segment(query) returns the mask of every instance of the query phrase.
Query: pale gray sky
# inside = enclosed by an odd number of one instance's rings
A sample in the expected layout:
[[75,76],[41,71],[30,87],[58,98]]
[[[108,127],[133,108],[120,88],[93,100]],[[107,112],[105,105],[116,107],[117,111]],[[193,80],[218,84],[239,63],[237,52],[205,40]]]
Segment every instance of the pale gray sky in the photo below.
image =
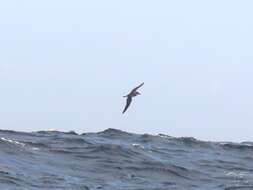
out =
[[[131,132],[156,134],[163,133],[175,136],[192,136],[200,139],[211,140],[253,141],[253,98],[252,84],[253,80],[253,23],[252,0],[222,0],[177,0],[130,0],[126,1],[112,0],[70,0],[9,0],[0,2],[0,89],[0,125],[2,129],[29,131],[44,130],[52,128],[65,131],[74,130],[78,132],[94,132],[110,128],[115,128]],[[146,84],[141,90],[142,96],[136,98],[125,116],[121,114],[126,101],[121,97],[142,81]]]

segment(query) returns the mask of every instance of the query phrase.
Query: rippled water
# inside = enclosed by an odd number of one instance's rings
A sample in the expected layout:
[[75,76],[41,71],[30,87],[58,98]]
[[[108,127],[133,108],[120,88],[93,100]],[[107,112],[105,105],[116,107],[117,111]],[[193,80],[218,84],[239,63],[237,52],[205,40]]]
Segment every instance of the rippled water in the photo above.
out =
[[175,138],[161,134],[156,136],[145,134],[143,135],[133,134],[113,129],[109,129],[99,133],[90,133],[79,135],[73,132],[66,133],[45,131],[30,133],[24,133],[12,131],[0,131],[0,189],[15,189],[19,190],[40,189],[50,189],[115,190],[218,190],[222,189],[227,190],[253,190],[253,143],[249,142],[241,143],[231,143],[207,142],[199,141],[193,138]]

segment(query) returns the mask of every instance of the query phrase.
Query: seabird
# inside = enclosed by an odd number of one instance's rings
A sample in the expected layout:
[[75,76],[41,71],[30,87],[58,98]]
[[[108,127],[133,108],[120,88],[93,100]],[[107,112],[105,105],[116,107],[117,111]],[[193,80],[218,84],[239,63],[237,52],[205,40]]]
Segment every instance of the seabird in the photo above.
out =
[[126,103],[126,105],[123,111],[123,114],[126,112],[132,101],[132,98],[136,96],[140,95],[140,94],[137,90],[145,84],[143,83],[133,89],[128,95],[122,97],[126,98],[125,97],[127,98]]

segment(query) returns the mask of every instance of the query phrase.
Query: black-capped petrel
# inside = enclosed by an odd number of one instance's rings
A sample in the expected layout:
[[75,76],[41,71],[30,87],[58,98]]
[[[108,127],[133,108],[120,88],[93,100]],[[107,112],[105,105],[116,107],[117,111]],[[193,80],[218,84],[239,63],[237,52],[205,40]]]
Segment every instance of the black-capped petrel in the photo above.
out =
[[142,85],[143,87],[144,83],[141,84],[132,90],[128,95],[122,97],[126,97],[127,98],[126,105],[123,111],[123,114],[126,112],[132,101],[132,98],[141,94],[137,91]]

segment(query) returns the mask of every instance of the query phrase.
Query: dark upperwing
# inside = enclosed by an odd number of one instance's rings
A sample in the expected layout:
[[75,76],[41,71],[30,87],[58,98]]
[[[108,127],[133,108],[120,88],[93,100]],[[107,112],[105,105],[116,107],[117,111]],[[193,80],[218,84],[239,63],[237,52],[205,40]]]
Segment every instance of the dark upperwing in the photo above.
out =
[[128,96],[127,98],[126,105],[124,109],[123,114],[126,112],[132,101],[132,97]]
[[143,83],[145,82],[142,83],[138,86],[132,90],[130,94],[136,91],[145,84]]

